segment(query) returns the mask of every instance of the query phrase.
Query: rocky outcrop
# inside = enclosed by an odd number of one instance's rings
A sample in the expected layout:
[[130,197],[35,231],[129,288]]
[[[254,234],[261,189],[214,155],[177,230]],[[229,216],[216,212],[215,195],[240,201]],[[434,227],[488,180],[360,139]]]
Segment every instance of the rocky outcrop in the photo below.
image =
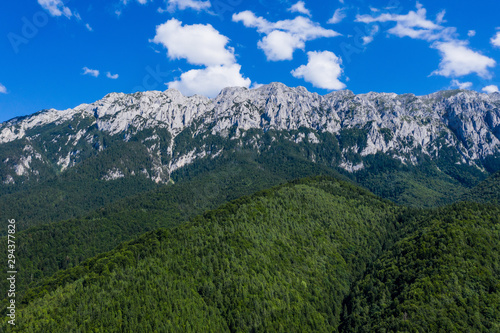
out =
[[[198,142],[209,135],[217,135],[227,139],[237,139],[251,128],[266,132],[271,130],[287,132],[305,129],[310,132],[299,137],[290,134],[290,140],[298,144],[306,141],[313,144],[321,144],[321,133],[330,133],[337,136],[345,129],[360,129],[365,137],[364,144],[353,150],[362,157],[382,152],[405,163],[417,163],[416,154],[424,154],[433,159],[438,159],[443,148],[454,150],[460,158],[455,162],[481,166],[480,161],[500,152],[500,93],[486,94],[463,90],[444,91],[424,96],[416,96],[411,94],[371,93],[356,95],[347,90],[334,92],[323,96],[309,92],[304,87],[290,88],[277,82],[254,89],[233,87],[224,89],[214,100],[198,95],[186,97],[176,90],[140,92],[134,94],[112,93],[97,102],[62,111],[45,110],[27,117],[13,119],[0,125],[0,146],[23,141],[18,154],[14,148],[0,157],[3,183],[12,183],[13,175],[28,175],[32,158],[57,165],[63,170],[71,167],[81,161],[80,151],[88,146],[98,151],[106,149],[106,144],[100,137],[100,133],[127,141],[142,133],[140,140],[147,147],[155,166],[146,172],[157,181],[166,181],[170,172],[208,155],[220,154],[220,149],[213,151]],[[182,148],[185,153],[176,152],[175,138],[188,129],[192,139],[200,137],[196,146]],[[364,168],[362,163],[345,158],[337,165],[352,172]],[[115,179],[117,174],[122,175],[120,170],[114,169],[105,179]],[[31,158],[22,146],[30,146]]]

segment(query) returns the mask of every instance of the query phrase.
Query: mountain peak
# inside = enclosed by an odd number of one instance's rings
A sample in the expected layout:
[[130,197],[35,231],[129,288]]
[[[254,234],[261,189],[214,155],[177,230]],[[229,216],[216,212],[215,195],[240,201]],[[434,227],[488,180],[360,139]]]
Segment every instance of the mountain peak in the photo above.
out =
[[223,88],[219,94],[215,97],[215,100],[228,97],[228,96],[232,96],[243,93],[248,91],[249,89],[245,87],[235,86],[233,87],[229,87]]
[[289,87],[282,83],[278,82],[272,82],[266,85],[263,85],[256,89],[254,90],[259,91],[268,94],[273,94],[282,93],[286,91],[291,91],[297,89]]

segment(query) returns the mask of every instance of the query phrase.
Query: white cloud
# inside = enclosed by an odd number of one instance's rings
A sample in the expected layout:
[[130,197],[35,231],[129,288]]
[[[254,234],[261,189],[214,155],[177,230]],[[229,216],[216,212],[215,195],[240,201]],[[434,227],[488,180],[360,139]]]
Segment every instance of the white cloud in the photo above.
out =
[[241,66],[237,64],[233,64],[231,65],[220,65],[212,66],[202,69],[194,69],[182,74],[179,80],[167,83],[168,87],[177,89],[184,95],[188,96],[196,94],[200,94],[205,96],[212,97],[216,96],[223,88],[230,86],[238,86],[249,87],[251,83],[251,79],[244,78],[240,72]]
[[364,36],[362,37],[363,43],[363,45],[366,45],[370,43],[374,40],[374,37],[372,36]]
[[469,38],[470,37],[474,37],[476,35],[476,31],[474,30],[469,30],[468,33]]
[[235,22],[241,22],[247,27],[256,28],[258,32],[266,35],[258,43],[259,48],[263,49],[266,55],[268,60],[274,61],[283,60],[290,60],[293,56],[293,52],[297,49],[304,49],[305,42],[322,37],[333,37],[341,35],[338,32],[322,28],[319,24],[312,21],[308,18],[300,16],[292,20],[284,20],[276,22],[270,22],[263,18],[255,16],[253,12],[249,11],[245,11],[237,14],[233,14],[232,19]]
[[287,60],[293,59],[293,53],[295,49],[303,49],[305,45],[304,41],[299,38],[298,36],[285,32],[279,30],[275,30],[270,33],[258,42],[258,47],[262,49],[265,53],[268,59],[272,61]]
[[363,45],[366,45],[372,42],[374,39],[375,34],[378,33],[379,29],[379,27],[378,25],[374,25],[371,30],[369,34],[362,37],[363,43]]
[[237,14],[233,14],[232,18],[234,22],[242,22],[247,27],[257,28],[259,32],[268,34],[269,33],[276,30],[281,30],[303,36],[306,38],[331,37],[341,35],[337,32],[322,28],[319,24],[312,21],[308,18],[302,17],[297,17],[292,20],[284,20],[276,22],[271,22],[261,17],[256,17],[254,13],[250,11],[245,11]]
[[88,31],[93,31],[92,27],[87,23],[85,26],[86,27]]
[[265,85],[260,83],[255,82],[254,81],[250,87],[250,89],[256,89],[261,87]]
[[336,9],[333,16],[327,22],[327,23],[332,24],[336,24],[341,22],[346,16],[345,12],[345,8],[339,8],[337,9]]
[[83,71],[82,75],[90,75],[96,77],[98,77],[100,73],[99,70],[90,69],[87,67],[83,67],[84,73]]
[[[444,10],[437,14],[435,22],[427,19],[427,10],[417,1],[416,11],[411,11],[407,14],[403,15],[399,14],[383,13],[376,17],[369,15],[357,15],[356,22],[363,22],[368,24],[376,22],[396,22],[396,25],[387,31],[390,34],[400,37],[409,37],[413,39],[420,39],[429,42],[430,47],[438,50],[441,56],[441,60],[439,65],[439,69],[432,72],[433,75],[439,75],[447,77],[457,77],[475,73],[484,79],[490,76],[489,68],[497,65],[495,61],[469,48],[468,43],[457,39],[457,29],[454,27],[446,27],[441,24],[445,23],[444,16],[446,12]],[[470,30],[468,33],[469,37],[474,36],[476,31]],[[366,41],[370,41],[369,35]]]
[[310,11],[306,8],[305,9],[305,5],[304,1],[298,1],[296,4],[292,5],[292,7],[287,10],[293,13],[294,12],[295,12],[307,15],[307,16],[311,16],[311,15]]
[[459,82],[459,81],[455,79],[451,81],[450,88],[454,88],[456,87],[460,89],[470,89],[472,86],[473,85],[472,82]]
[[474,73],[483,78],[488,78],[490,75],[488,68],[493,67],[497,64],[494,60],[474,51],[467,47],[467,43],[462,41],[453,41],[449,42],[436,42],[431,46],[439,51],[442,58],[438,69],[431,74],[441,75],[447,77],[458,77]]
[[437,14],[436,17],[436,21],[438,24],[445,23],[446,21],[445,22],[444,17],[446,13],[446,12],[447,11],[443,10]]
[[308,61],[307,65],[302,65],[291,72],[294,77],[301,78],[319,88],[331,90],[338,90],[347,87],[339,79],[343,72],[341,66],[342,60],[333,53],[329,51],[325,51],[321,52],[308,52]]
[[63,15],[69,18],[73,15],[70,9],[69,8],[64,6],[64,2],[61,0],[38,0],[38,2],[42,8],[43,8],[48,11],[53,16],[61,16]]
[[119,75],[117,74],[112,74],[109,72],[107,72],[106,76],[108,77],[106,78],[114,79],[118,79]]
[[489,94],[491,93],[495,93],[496,91],[496,93],[500,92],[498,86],[494,85],[490,85],[485,87],[481,90]]
[[496,35],[491,38],[490,41],[493,46],[498,47],[500,48],[500,31],[497,31]]
[[5,86],[4,85],[0,83],[0,93],[5,94],[7,94],[7,90]]
[[167,48],[168,55],[170,59],[185,59],[192,64],[209,66],[213,65],[230,64],[235,62],[233,50],[225,48],[229,40],[226,36],[222,35],[209,24],[205,25],[201,24],[188,25],[182,26],[182,22],[172,19],[156,27],[156,35],[151,41],[157,44],[161,44]]
[[[166,11],[172,13],[176,11],[176,9],[182,10],[191,9],[198,11],[205,10],[211,7],[211,3],[209,0],[205,1],[193,0],[168,0],[168,5]],[[166,10],[159,9],[160,13]]]
[[206,66],[201,69],[193,69],[181,74],[180,78],[174,81],[166,83],[168,87],[177,89],[185,95],[201,94],[210,97],[214,97],[224,88],[230,86],[237,86],[250,87],[251,79],[245,78],[240,72],[241,66],[235,62],[234,49],[226,46],[229,41],[227,37],[221,34],[209,24],[182,25],[182,23],[174,18],[161,25],[157,26],[155,38],[149,41],[162,45],[167,48],[167,54],[170,59],[186,59],[190,64]]
[[417,2],[417,11],[410,11],[407,15],[385,13],[375,17],[368,15],[359,15],[355,18],[357,22],[369,23],[380,22],[396,22],[396,26],[388,30],[389,33],[400,37],[409,37],[415,39],[421,39],[429,41],[433,41],[441,39],[450,40],[456,33],[456,28],[447,28],[439,24],[443,22],[444,11],[438,15],[436,23],[426,18],[427,12],[423,6]]

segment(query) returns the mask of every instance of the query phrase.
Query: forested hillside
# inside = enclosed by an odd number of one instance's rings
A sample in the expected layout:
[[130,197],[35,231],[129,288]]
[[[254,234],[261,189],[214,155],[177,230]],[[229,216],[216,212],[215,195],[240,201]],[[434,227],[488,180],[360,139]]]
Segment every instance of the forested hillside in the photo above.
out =
[[[19,270],[17,277],[18,299],[22,299],[28,285],[36,285],[40,279],[50,276],[59,270],[75,266],[85,260],[103,252],[111,250],[122,242],[130,240],[143,233],[162,227],[173,227],[209,209],[213,209],[226,202],[287,181],[292,177],[311,175],[320,173],[327,174],[335,174],[333,170],[323,169],[315,164],[287,159],[292,162],[287,166],[282,162],[274,160],[272,165],[264,164],[241,155],[238,160],[230,159],[221,159],[210,165],[194,165],[186,168],[178,183],[166,185],[156,190],[137,195],[124,199],[100,209],[83,217],[59,222],[39,225],[17,233],[18,255],[17,263]],[[0,243],[0,249],[7,252],[7,242],[5,236]],[[8,280],[0,280],[0,288],[7,288]]]
[[299,181],[237,200],[172,229],[163,229],[150,233],[75,267],[58,273],[30,291],[24,302],[30,303],[20,312],[16,329],[57,332],[76,330],[109,332],[118,331],[235,331],[262,331],[277,330],[289,332],[320,331],[330,332],[340,324],[342,302],[352,284],[383,249],[385,244],[397,228],[397,207],[374,196],[368,192],[349,184],[331,179],[320,178],[312,180]]
[[411,224],[405,227],[409,233],[382,255],[367,271],[365,277],[356,283],[346,303],[347,307],[340,332],[500,332],[500,208],[496,206],[486,206],[470,203],[460,203],[448,207],[430,210],[410,219]]
[[[178,223],[210,207],[203,195],[197,193],[199,183],[164,192],[160,191],[134,206],[131,199],[130,217],[124,217],[125,207],[118,204],[94,215],[93,219],[114,226],[104,238],[110,240],[115,231],[124,239],[142,231],[133,227],[136,218],[152,229],[162,223],[170,227],[157,229],[83,262],[58,260],[66,243],[54,243],[54,252],[49,251],[31,238],[26,247],[48,254],[60,264],[41,274],[18,305],[16,329],[25,332],[64,332],[81,330],[88,332],[164,332],[269,332],[400,332],[498,331],[500,319],[500,207],[492,204],[460,203],[433,209],[409,208],[392,204],[355,185],[327,176],[295,181],[232,201],[183,223]],[[74,220],[59,224],[60,231],[40,228],[31,231],[42,240],[52,231],[59,237],[67,231],[74,234],[92,232],[83,222]],[[222,192],[237,186],[251,190],[261,185],[248,185],[249,178],[224,178],[222,173],[218,181]],[[194,207],[186,216],[169,219],[164,216],[176,216],[176,204]],[[92,252],[79,242],[71,250],[90,256],[105,249],[101,247]],[[43,267],[44,263],[35,255],[31,264]],[[91,244],[102,244],[90,238],[84,239]],[[8,327],[5,318],[1,327]]]
[[[133,177],[123,177],[110,181],[102,178],[105,174],[103,170],[111,169],[115,163],[119,163],[124,169],[132,169],[137,168],[137,164],[148,160],[147,148],[135,142],[131,142],[126,145],[122,142],[112,142],[108,139],[109,149],[103,151],[97,156],[92,156],[76,166],[48,177],[38,182],[25,182],[16,186],[10,186],[10,192],[0,194],[0,209],[5,217],[16,218],[18,222],[17,226],[19,230],[23,230],[38,225],[82,216],[122,198],[155,189],[159,186],[141,173]],[[4,235],[6,230],[4,227],[0,235]],[[1,221],[0,226],[4,226],[6,221]],[[0,150],[5,147],[0,146]]]
[[471,201],[485,203],[489,203],[500,204],[500,171],[485,179],[461,197],[461,200],[466,201]]

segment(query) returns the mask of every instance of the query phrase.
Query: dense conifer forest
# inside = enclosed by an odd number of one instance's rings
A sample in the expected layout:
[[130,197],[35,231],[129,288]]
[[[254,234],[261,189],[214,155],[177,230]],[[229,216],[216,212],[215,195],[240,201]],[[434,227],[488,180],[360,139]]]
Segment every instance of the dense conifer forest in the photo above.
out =
[[[412,208],[394,204],[338,177],[324,176],[292,181],[249,195],[265,187],[263,183],[253,184],[245,177],[225,178],[229,174],[221,172],[218,186],[227,196],[212,202],[205,192],[197,191],[208,179],[181,184],[115,203],[86,217],[29,229],[23,232],[27,253],[46,253],[49,260],[45,262],[36,254],[24,263],[34,274],[24,278],[15,330],[25,332],[333,332],[443,332],[498,331],[500,319],[500,207],[493,203],[460,202],[436,208]],[[470,191],[467,198],[486,198],[485,193],[498,185],[498,175],[494,175]],[[56,240],[71,239],[77,233],[85,240],[73,245]],[[53,239],[53,245],[36,241],[47,238]],[[2,322],[2,329],[11,329],[6,318]],[[65,248],[70,250],[71,256],[60,252]],[[186,212],[178,207],[193,207]]]

